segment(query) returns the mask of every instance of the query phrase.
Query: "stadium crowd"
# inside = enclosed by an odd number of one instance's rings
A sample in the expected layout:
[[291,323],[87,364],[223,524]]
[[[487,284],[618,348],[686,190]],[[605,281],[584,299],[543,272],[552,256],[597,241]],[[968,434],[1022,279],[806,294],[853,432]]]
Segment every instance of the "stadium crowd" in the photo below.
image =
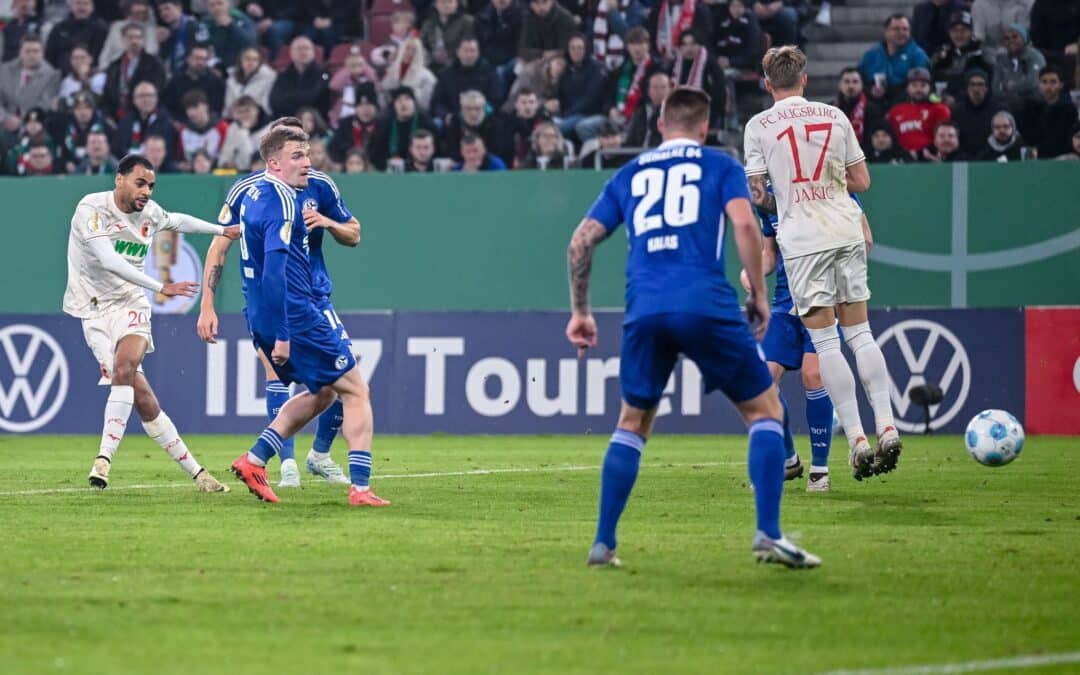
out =
[[[258,141],[271,118],[295,114],[312,136],[312,164],[320,170],[420,172],[618,166],[636,149],[658,145],[658,106],[675,84],[700,87],[712,96],[712,141],[725,143],[725,130],[739,130],[734,95],[761,93],[758,61],[768,44],[802,43],[806,24],[829,22],[829,2],[813,8],[801,0],[416,0],[28,0],[10,0],[10,16],[3,25],[0,76],[0,149],[5,175],[112,173],[117,157],[139,150],[162,172],[241,172],[259,168]],[[1075,98],[1080,1],[1061,0],[924,0],[910,17],[895,14],[885,21],[883,40],[841,75],[835,102],[852,120],[873,162],[1042,159],[1057,157],[1080,159],[1080,135]]]

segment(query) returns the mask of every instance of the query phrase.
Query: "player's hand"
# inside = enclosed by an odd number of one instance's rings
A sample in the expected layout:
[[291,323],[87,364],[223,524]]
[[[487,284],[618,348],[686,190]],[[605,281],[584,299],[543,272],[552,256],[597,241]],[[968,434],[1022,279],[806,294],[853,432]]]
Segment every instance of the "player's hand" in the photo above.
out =
[[764,338],[770,318],[771,312],[768,302],[763,298],[756,297],[751,293],[748,297],[746,305],[747,319],[750,325],[754,338],[759,342]]
[[239,239],[241,235],[241,230],[239,225],[225,226],[222,235],[223,236],[233,241]]
[[200,311],[197,322],[197,332],[200,338],[205,342],[211,344],[216,344],[216,335],[218,331],[218,317],[216,313],[213,309]]
[[566,334],[569,341],[576,346],[579,358],[584,356],[586,349],[597,346],[597,327],[594,317],[590,314],[583,314],[573,313],[567,325]]
[[308,233],[317,228],[329,228],[336,224],[333,220],[324,216],[315,209],[304,209],[303,214],[304,223],[307,227]]
[[740,282],[745,292],[748,294],[752,293],[752,287],[747,271],[744,269],[742,269],[739,276]]
[[186,297],[193,297],[197,294],[199,286],[197,282],[182,281],[165,284],[160,292],[162,296],[173,297],[179,296]]
[[283,365],[288,361],[290,353],[290,342],[286,340],[287,341],[276,340],[271,355],[271,359],[275,365]]

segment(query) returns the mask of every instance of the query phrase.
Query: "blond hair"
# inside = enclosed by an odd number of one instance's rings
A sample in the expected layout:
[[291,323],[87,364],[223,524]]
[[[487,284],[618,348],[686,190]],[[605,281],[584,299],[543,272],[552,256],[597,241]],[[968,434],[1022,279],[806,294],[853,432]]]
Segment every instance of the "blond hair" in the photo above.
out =
[[767,79],[774,89],[792,89],[798,87],[801,82],[801,76],[805,70],[807,59],[804,53],[798,48],[794,46],[771,47],[763,57],[762,62],[764,72]]

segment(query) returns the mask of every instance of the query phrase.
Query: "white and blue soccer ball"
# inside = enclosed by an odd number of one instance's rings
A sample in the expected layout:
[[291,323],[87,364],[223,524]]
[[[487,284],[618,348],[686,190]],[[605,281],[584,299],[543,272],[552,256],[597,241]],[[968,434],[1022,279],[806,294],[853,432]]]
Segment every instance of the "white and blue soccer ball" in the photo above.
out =
[[969,422],[965,435],[965,445],[972,457],[981,464],[994,467],[1002,466],[1011,462],[1019,456],[1023,447],[1025,438],[1024,430],[1017,418],[1007,411],[996,409],[989,409],[979,413]]

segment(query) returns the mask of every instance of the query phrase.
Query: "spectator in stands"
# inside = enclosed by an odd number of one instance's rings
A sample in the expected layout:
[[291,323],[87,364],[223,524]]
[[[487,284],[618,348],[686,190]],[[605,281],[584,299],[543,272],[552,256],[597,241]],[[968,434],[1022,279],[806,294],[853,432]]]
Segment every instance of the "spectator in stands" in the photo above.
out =
[[898,145],[888,122],[884,120],[868,128],[868,135],[869,139],[865,150],[868,163],[877,163],[898,164],[903,163],[910,158]]
[[185,94],[183,101],[186,123],[182,125],[179,132],[180,148],[180,156],[189,164],[192,160],[195,152],[201,150],[206,152],[211,159],[216,159],[224,142],[228,127],[228,122],[218,119],[211,112],[207,97],[203,91],[195,89]]
[[517,0],[492,0],[477,14],[474,26],[483,57],[496,68],[503,83],[508,83],[517,55],[520,42],[524,17],[522,6]]
[[1070,60],[1075,64],[1080,46],[1080,4],[1074,0],[1035,0],[1030,13],[1030,31],[1031,43],[1052,63],[1064,64]]
[[986,47],[995,49],[1003,45],[1004,32],[1011,24],[1020,24],[1026,26],[1028,21],[1032,0],[974,0],[971,7],[974,37]]
[[476,135],[482,138],[488,151],[506,161],[512,161],[513,155],[512,137],[505,119],[500,115],[487,113],[488,105],[482,92],[471,90],[460,94],[459,112],[451,116],[445,128],[445,146],[450,156],[455,160],[461,160],[459,153],[461,139],[468,135]]
[[591,55],[603,65],[606,71],[619,68],[625,59],[625,36],[630,27],[626,17],[628,13],[638,14],[642,12],[641,5],[633,0],[596,0],[594,9],[585,22],[587,38],[591,46]]
[[468,36],[459,43],[453,63],[441,71],[431,100],[430,111],[438,126],[449,122],[450,116],[458,112],[459,100],[463,92],[473,90],[478,91],[494,106],[499,104],[500,86],[494,67],[481,57],[479,43],[475,37]]
[[473,25],[474,19],[460,7],[458,0],[435,0],[435,11],[421,26],[421,40],[434,69],[440,69],[450,64],[462,40],[474,34]]
[[16,174],[22,176],[42,176],[54,174],[54,167],[52,154],[47,142],[38,139],[29,145],[23,161],[18,164]]
[[23,37],[17,58],[0,66],[0,115],[3,119],[3,127],[8,133],[13,132],[19,128],[21,118],[29,111],[36,108],[51,108],[59,90],[61,76],[59,72],[43,59],[43,49],[41,40],[38,36],[30,34]]
[[932,143],[934,130],[939,123],[950,119],[951,112],[945,104],[930,102],[931,84],[929,72],[924,68],[915,68],[908,71],[907,101],[891,107],[886,116],[898,139],[899,146],[917,160],[922,151]]
[[181,0],[158,0],[158,13],[160,21],[156,29],[156,34],[159,44],[159,55],[162,62],[169,72],[173,74],[180,72],[184,66],[188,49],[193,39],[198,20],[194,17],[184,13]]
[[296,114],[302,124],[303,131],[308,134],[310,138],[323,138],[327,136],[329,131],[329,126],[320,111],[310,106],[306,106],[299,109]]
[[604,118],[601,112],[606,81],[605,73],[600,63],[588,55],[585,36],[579,33],[571,37],[568,43],[566,54],[566,69],[559,81],[556,102],[557,106],[553,113],[561,133],[566,137],[578,130],[578,138],[582,140],[593,138]]
[[365,152],[375,134],[377,124],[376,120],[378,112],[376,89],[369,82],[356,86],[355,93],[354,113],[347,117],[341,118],[337,127],[332,136],[327,148],[331,158],[337,162],[347,162],[347,154],[354,148]]
[[410,38],[419,37],[415,27],[416,16],[411,10],[397,10],[391,14],[390,23],[391,29],[388,42],[372,50],[370,57],[373,64],[381,70],[385,69],[394,58],[399,48]]
[[752,7],[756,18],[762,30],[771,36],[773,46],[795,45],[799,44],[798,21],[798,15],[795,9],[786,5],[780,0],[754,0]]
[[643,105],[638,105],[626,131],[626,145],[632,147],[652,148],[658,146],[661,141],[661,136],[657,126],[661,105],[672,89],[669,75],[658,70],[649,77],[647,85],[647,96]]
[[561,56],[570,38],[577,30],[573,14],[553,0],[530,0],[523,20],[520,44],[518,50],[518,57],[525,62],[534,62],[546,57]]
[[145,140],[142,153],[151,163],[156,174],[164,174],[177,173],[178,169],[169,157],[168,150],[170,145],[168,140],[164,137],[158,134],[150,134]]
[[911,29],[907,17],[902,14],[894,14],[886,19],[883,42],[868,50],[861,59],[858,67],[871,97],[880,102],[890,103],[900,99],[906,87],[908,72],[914,68],[926,69],[929,65],[929,59],[926,54],[911,38]]
[[[679,48],[681,35],[685,32],[692,31],[696,33],[699,42],[709,43],[712,37],[712,15],[702,0],[658,0],[652,7],[644,26],[653,38],[652,52],[662,64],[669,65],[675,58]],[[780,0],[775,0],[775,4],[781,5]]]
[[362,33],[361,22],[362,0],[305,0],[301,5],[306,12],[302,34],[306,35],[316,44],[322,47],[325,54],[329,54],[341,36],[359,37]]
[[62,109],[71,109],[77,94],[90,94],[95,101],[104,93],[105,74],[101,72],[95,72],[93,58],[84,46],[75,46],[70,53],[66,75],[60,84],[58,95],[58,107]]
[[854,67],[847,67],[842,70],[838,84],[838,90],[833,104],[845,113],[851,123],[860,144],[865,144],[867,137],[866,130],[875,125],[884,118],[884,113],[878,104],[866,95],[863,81],[858,69]]
[[102,19],[94,15],[94,0],[67,0],[70,11],[68,18],[56,24],[50,32],[45,50],[46,60],[55,67],[60,68],[67,62],[70,51],[76,45],[85,45],[95,59],[100,54],[109,30],[108,24]]
[[546,109],[550,101],[557,99],[559,82],[566,68],[566,57],[561,53],[543,57],[539,60],[525,64],[521,67],[518,76],[511,89],[509,100],[514,100],[518,89],[526,88],[536,92],[541,104]]
[[255,100],[249,96],[242,96],[235,101],[229,110],[232,121],[228,126],[223,143],[217,157],[217,166],[225,168],[232,168],[245,173],[250,169],[252,156],[257,152],[261,135],[260,131],[266,124],[266,117]]
[[716,21],[716,25],[714,41],[719,59],[719,65],[723,68],[734,68],[742,70],[755,70],[758,66],[761,55],[762,38],[761,31],[755,15],[747,11],[747,0],[730,0],[727,6],[727,14]]
[[498,157],[488,153],[482,138],[474,135],[467,135],[462,140],[460,146],[460,153],[462,157],[462,161],[456,164],[454,170],[459,172],[470,173],[482,171],[501,171],[506,170],[506,165]]
[[609,120],[613,121],[621,130],[628,124],[639,104],[646,89],[649,76],[660,67],[651,57],[649,44],[650,38],[648,33],[643,27],[634,27],[626,32],[626,49],[628,57],[619,68],[609,74],[605,91],[605,106]]
[[1071,133],[1071,148],[1070,152],[1060,155],[1055,159],[1059,160],[1067,160],[1076,161],[1080,160],[1080,121],[1073,126]]
[[554,122],[544,122],[537,126],[532,135],[530,152],[521,168],[528,169],[553,170],[569,169],[571,158],[567,153],[567,143],[557,126]]
[[704,46],[701,38],[691,29],[680,34],[679,48],[672,66],[672,79],[674,85],[684,85],[705,91],[711,98],[710,128],[722,127],[724,123],[724,112],[726,104],[726,80],[723,72]]
[[11,0],[11,16],[3,28],[3,49],[0,61],[5,62],[10,61],[18,56],[23,37],[29,34],[40,35],[42,31],[43,23],[36,13],[36,0]]
[[366,173],[370,171],[370,166],[366,156],[361,148],[353,148],[348,151],[343,167],[345,173],[352,174]]
[[1011,106],[1018,107],[1023,99],[1032,98],[1038,94],[1039,73],[1046,64],[1046,60],[1040,52],[1028,44],[1028,33],[1025,27],[1018,23],[1008,26],[1004,33],[1004,42],[1005,50],[996,57],[993,76],[994,95]]
[[159,99],[157,87],[152,82],[143,82],[135,86],[132,98],[133,102],[132,110],[120,120],[113,144],[113,155],[121,157],[132,152],[142,152],[143,140],[152,135],[159,135],[165,140],[167,156],[176,148],[176,128],[173,120],[166,110],[159,107]]
[[959,141],[959,129],[955,122],[947,120],[938,124],[934,131],[933,143],[922,151],[920,161],[936,163],[964,161],[968,161],[972,158],[961,149]]
[[404,172],[409,173],[429,173],[434,171],[434,159],[436,144],[434,135],[426,129],[419,129],[411,134],[408,157],[405,162]]
[[208,100],[211,112],[216,116],[220,115],[225,108],[225,83],[215,70],[210,68],[210,49],[205,45],[193,45],[188,53],[186,61],[187,66],[185,70],[174,75],[163,92],[163,101],[173,118],[182,122],[186,121],[185,111],[183,101],[188,92],[195,91],[202,91]]
[[273,116],[283,116],[294,115],[301,106],[312,106],[325,111],[329,106],[329,77],[315,61],[316,54],[314,44],[305,35],[294,38],[290,46],[291,65],[279,74],[271,90],[270,99]]
[[95,109],[92,96],[84,93],[74,95],[71,113],[51,116],[48,126],[50,135],[58,147],[58,162],[64,166],[64,170],[69,173],[75,170],[76,166],[85,158],[87,139],[91,131],[101,131],[109,135],[109,129],[102,114]]
[[950,18],[956,13],[964,10],[965,6],[962,0],[925,0],[914,7],[913,19],[911,27],[912,35],[916,43],[928,54],[933,54],[940,50],[948,41],[949,25]]
[[610,121],[605,121],[598,131],[598,135],[583,145],[581,151],[578,166],[584,169],[612,169],[619,168],[629,160],[630,156],[626,154],[603,154],[603,151],[617,150],[622,147],[622,135],[618,128]]
[[[17,135],[17,141],[7,153],[6,164],[7,173],[17,175],[27,175],[30,170],[32,149],[39,144],[43,144],[49,157],[49,169],[46,173],[51,173],[52,161],[56,154],[55,145],[49,137],[45,126],[46,114],[43,108],[35,108],[28,111],[24,118],[23,124]],[[39,161],[36,165],[40,168],[43,163]]]
[[994,69],[989,57],[985,54],[981,43],[973,38],[971,15],[967,12],[959,12],[950,17],[949,42],[940,49],[933,59],[931,68],[934,84],[939,94],[946,94],[954,99],[962,95],[964,84],[964,73],[972,69],[978,69],[989,75]]
[[510,122],[510,131],[513,149],[512,161],[508,164],[514,168],[520,168],[528,155],[531,145],[532,133],[538,125],[546,121],[550,121],[550,116],[542,109],[539,98],[533,90],[526,88],[521,88],[516,92],[513,103],[514,107]]
[[991,134],[986,140],[983,147],[976,157],[976,160],[1004,162],[1021,160],[1021,147],[1025,144],[1017,130],[1015,119],[1012,114],[1006,111],[1000,111],[993,116]]
[[207,0],[208,14],[194,27],[192,41],[196,43],[209,43],[218,62],[224,67],[236,63],[241,52],[246,48],[256,44],[256,35],[254,26],[244,14],[232,14],[229,0]]
[[248,18],[254,26],[256,35],[267,48],[271,59],[275,58],[279,50],[288,43],[296,33],[297,27],[302,21],[304,17],[303,4],[290,0],[248,0],[241,3]]
[[965,92],[951,107],[951,119],[958,125],[961,149],[973,159],[982,149],[991,130],[991,121],[995,113],[1002,109],[1003,105],[989,96],[989,82],[986,74],[980,70],[972,70],[967,73]]
[[408,38],[397,51],[379,85],[383,100],[388,101],[390,94],[402,87],[407,87],[414,92],[417,103],[422,110],[428,110],[437,84],[436,76],[425,66],[425,56],[423,44],[418,38]]
[[260,50],[255,47],[248,47],[242,51],[237,63],[228,69],[228,75],[225,81],[225,94],[224,107],[227,111],[241,98],[246,96],[252,98],[263,112],[270,113],[270,94],[277,77],[276,71],[264,62]]
[[116,160],[111,156],[108,136],[102,128],[96,128],[87,135],[85,156],[75,169],[74,173],[82,175],[112,175],[116,170]]
[[1025,102],[1019,113],[1019,129],[1021,134],[1028,143],[1036,148],[1039,158],[1051,159],[1069,151],[1071,146],[1070,134],[1072,126],[1077,122],[1077,108],[1064,91],[1064,79],[1059,69],[1053,66],[1046,66],[1039,73],[1039,97]]
[[313,137],[309,140],[309,154],[312,169],[326,173],[336,172],[338,168],[329,157],[327,149],[325,136]]
[[144,48],[146,53],[157,56],[159,52],[159,47],[156,30],[156,21],[150,8],[149,0],[125,0],[122,4],[125,11],[125,18],[111,23],[106,40],[98,57],[100,63],[109,64],[122,56],[126,49],[126,40],[123,32],[130,23],[142,27],[144,38]]
[[374,85],[378,82],[378,75],[365,58],[359,45],[352,45],[343,65],[332,77],[329,84],[332,102],[329,118],[331,125],[336,126],[341,117],[347,117],[353,114],[356,97],[356,87],[367,82]]
[[109,64],[106,70],[106,79],[101,105],[106,115],[112,119],[119,119],[126,115],[131,105],[131,93],[140,82],[151,82],[159,92],[165,84],[166,75],[164,68],[157,58],[147,53],[144,48],[145,30],[140,24],[127,24],[123,32],[125,49],[123,54]]
[[376,131],[369,147],[365,147],[369,158],[374,166],[381,171],[386,170],[388,160],[392,158],[403,160],[407,155],[411,134],[418,129],[423,128],[435,133],[435,128],[430,118],[419,110],[413,92],[407,87],[401,87],[393,93],[391,101],[391,111],[377,124]]
[[208,175],[214,170],[214,162],[205,149],[198,149],[192,156],[190,162],[190,172],[196,175]]

